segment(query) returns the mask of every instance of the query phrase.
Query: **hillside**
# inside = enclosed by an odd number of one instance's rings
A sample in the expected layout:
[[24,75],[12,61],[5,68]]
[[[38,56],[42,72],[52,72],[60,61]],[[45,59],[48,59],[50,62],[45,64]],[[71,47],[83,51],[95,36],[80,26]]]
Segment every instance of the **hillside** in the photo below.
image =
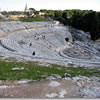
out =
[[81,30],[78,30],[69,26],[65,26],[56,21],[40,22],[30,22],[10,21],[1,21],[0,24],[0,98],[99,98],[100,96],[100,42],[94,42],[91,38],[90,34]]
[[15,21],[11,21],[9,22],[0,22],[0,55],[2,56],[18,58],[23,58],[23,59],[32,61],[36,60],[37,61],[44,60],[47,62],[54,63],[58,64],[58,63],[67,65],[69,63],[81,66],[91,66],[91,67],[95,66],[99,66],[100,54],[100,48],[99,43],[96,43],[91,40],[90,37],[89,33],[86,33],[80,30],[77,30],[68,26],[64,26],[55,22],[23,22]]

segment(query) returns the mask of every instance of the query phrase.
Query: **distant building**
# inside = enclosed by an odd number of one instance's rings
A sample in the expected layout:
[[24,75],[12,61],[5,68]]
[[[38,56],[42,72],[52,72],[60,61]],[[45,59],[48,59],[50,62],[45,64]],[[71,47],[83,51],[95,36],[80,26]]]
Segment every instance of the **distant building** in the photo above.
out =
[[21,15],[9,15],[8,17],[12,19],[16,19],[15,20],[22,17],[26,17],[25,16],[24,14],[19,14]]
[[41,16],[46,14],[43,12],[39,12],[40,17]]
[[26,12],[25,16],[23,17],[33,17],[35,15],[32,10],[29,9],[26,3],[24,11]]
[[27,12],[29,11],[27,4],[26,5],[24,11]]
[[[26,12],[25,18],[26,17],[35,17],[37,15],[35,14],[34,14],[33,10],[29,9],[26,3],[24,11]],[[40,16],[44,16],[46,14],[43,12],[39,11],[38,14]]]

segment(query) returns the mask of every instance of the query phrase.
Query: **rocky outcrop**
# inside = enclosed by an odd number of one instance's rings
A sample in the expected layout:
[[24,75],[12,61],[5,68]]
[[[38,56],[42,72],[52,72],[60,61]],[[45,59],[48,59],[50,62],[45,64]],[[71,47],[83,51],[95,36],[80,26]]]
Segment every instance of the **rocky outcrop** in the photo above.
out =
[[0,13],[0,19],[5,19],[5,16]]
[[[0,35],[1,41],[0,52],[2,56],[17,57],[21,57],[28,60],[39,59],[37,60],[44,59],[48,62],[48,59],[52,64],[54,61],[58,64],[59,63],[66,65],[71,62],[72,63],[81,66],[97,66],[97,68],[100,64],[100,46],[91,40],[90,37],[89,33],[86,33],[80,30],[77,30],[68,26],[67,27],[62,25],[57,22],[35,22],[27,23],[29,22],[10,21],[11,22],[5,21],[7,22],[0,22]],[[34,56],[33,54],[34,51]]]

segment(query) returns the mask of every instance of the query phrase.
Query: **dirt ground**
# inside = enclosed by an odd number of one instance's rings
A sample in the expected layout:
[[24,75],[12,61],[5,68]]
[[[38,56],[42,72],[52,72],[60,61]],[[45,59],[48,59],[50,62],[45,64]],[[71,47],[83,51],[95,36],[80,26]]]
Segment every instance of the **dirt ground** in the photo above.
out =
[[70,80],[58,79],[54,79],[56,80],[44,80],[36,82],[33,82],[25,84],[18,84],[17,82],[13,82],[12,84],[8,82],[4,83],[2,83],[2,85],[6,85],[10,87],[6,88],[0,88],[0,98],[76,98],[78,97],[73,95],[79,90],[79,87],[75,85],[75,83]]

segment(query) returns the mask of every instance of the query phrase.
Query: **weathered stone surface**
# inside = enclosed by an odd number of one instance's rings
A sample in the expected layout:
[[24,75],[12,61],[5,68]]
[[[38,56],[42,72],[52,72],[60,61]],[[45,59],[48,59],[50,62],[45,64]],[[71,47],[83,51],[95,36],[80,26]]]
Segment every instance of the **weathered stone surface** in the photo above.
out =
[[0,13],[0,17],[1,19],[5,18],[5,16]]
[[[52,22],[34,22],[30,23],[26,22],[13,21],[7,22],[0,22],[0,55],[3,56],[19,58],[19,57],[23,58],[27,60],[44,60],[50,63],[54,63],[58,64],[58,63],[66,65],[71,62],[73,65],[84,66],[98,67],[100,64],[100,48],[99,44],[97,44],[90,39],[90,35],[87,33],[82,32],[84,31],[74,29],[67,26],[67,27],[64,26],[58,23]],[[69,41],[66,41],[66,37],[67,39]],[[34,51],[34,56],[33,54]]]
[[81,88],[79,94],[81,97],[88,98],[100,98],[100,87],[86,87],[88,86]]

